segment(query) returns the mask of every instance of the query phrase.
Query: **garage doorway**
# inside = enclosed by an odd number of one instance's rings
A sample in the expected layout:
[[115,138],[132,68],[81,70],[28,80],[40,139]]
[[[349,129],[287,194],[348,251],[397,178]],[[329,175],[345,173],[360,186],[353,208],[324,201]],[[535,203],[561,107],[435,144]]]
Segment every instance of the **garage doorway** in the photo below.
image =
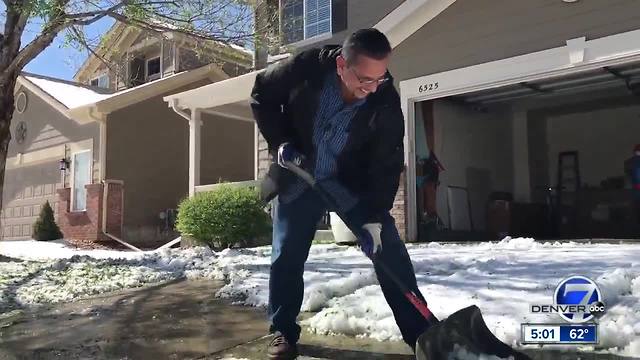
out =
[[[508,235],[541,238],[639,238],[640,232],[631,194],[631,186],[624,164],[633,154],[634,146],[640,142],[639,120],[640,108],[640,30],[593,40],[575,39],[567,41],[567,46],[402,81],[400,87],[407,124],[407,167],[408,237],[418,240],[496,240]],[[438,174],[435,204],[439,225],[425,230],[423,216],[429,203],[424,197],[424,153],[435,154],[443,171]]]
[[[640,143],[640,63],[631,63],[557,78],[527,82],[491,89],[424,101],[416,103],[415,115],[418,233],[420,240],[496,240],[508,235],[555,239],[602,238],[637,238],[640,232],[631,182],[624,165],[633,155],[635,146]],[[437,159],[438,168],[428,164],[430,159]]]

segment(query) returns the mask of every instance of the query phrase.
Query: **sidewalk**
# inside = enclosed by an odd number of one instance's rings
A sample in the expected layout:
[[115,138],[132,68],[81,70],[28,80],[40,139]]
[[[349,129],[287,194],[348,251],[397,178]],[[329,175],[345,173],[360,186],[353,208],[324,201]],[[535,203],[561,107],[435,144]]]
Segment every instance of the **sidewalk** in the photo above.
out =
[[177,281],[161,285],[131,290],[53,306],[35,311],[28,311],[3,319],[0,315],[0,359],[186,359],[197,358],[245,343],[264,335],[267,327],[262,314],[255,309],[229,305],[213,297],[213,292],[224,284],[214,281]]

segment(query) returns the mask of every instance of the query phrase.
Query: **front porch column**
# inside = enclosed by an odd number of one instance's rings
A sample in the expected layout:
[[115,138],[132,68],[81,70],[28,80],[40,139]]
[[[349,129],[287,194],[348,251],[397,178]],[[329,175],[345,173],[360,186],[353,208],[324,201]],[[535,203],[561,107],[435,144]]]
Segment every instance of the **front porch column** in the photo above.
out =
[[195,187],[200,185],[201,145],[201,128],[202,124],[201,117],[201,109],[192,109],[191,113],[191,117],[189,121],[189,196],[193,197],[195,193]]

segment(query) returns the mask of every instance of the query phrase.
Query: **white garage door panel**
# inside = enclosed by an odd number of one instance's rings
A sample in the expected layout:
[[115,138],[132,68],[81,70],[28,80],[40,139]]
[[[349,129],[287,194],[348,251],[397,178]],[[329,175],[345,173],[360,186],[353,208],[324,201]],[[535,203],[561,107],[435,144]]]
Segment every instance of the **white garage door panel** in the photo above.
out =
[[[38,217],[43,204],[48,200],[54,211],[54,215],[57,220],[57,209],[58,205],[57,200],[57,196],[51,196],[47,197],[41,197],[16,200],[4,205],[3,215],[2,234],[4,240],[24,240],[32,238],[32,228]],[[43,189],[46,187],[42,186],[39,188]]]

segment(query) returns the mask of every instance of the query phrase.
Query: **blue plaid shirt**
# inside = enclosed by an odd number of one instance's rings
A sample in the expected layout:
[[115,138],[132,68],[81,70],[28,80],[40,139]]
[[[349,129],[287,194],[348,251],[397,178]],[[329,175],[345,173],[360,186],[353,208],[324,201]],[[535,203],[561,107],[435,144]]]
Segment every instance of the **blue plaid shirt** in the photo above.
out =
[[[342,152],[347,141],[349,124],[360,106],[364,103],[365,99],[359,100],[351,104],[346,104],[343,99],[339,80],[335,72],[330,72],[324,82],[319,101],[318,110],[314,123],[313,142],[316,154],[313,171],[316,181],[321,181],[323,186],[336,201],[341,210],[345,212],[352,208],[359,200],[335,178],[337,167],[336,157]],[[299,197],[309,187],[302,179],[297,179],[286,192],[279,195],[279,201],[287,203]]]

